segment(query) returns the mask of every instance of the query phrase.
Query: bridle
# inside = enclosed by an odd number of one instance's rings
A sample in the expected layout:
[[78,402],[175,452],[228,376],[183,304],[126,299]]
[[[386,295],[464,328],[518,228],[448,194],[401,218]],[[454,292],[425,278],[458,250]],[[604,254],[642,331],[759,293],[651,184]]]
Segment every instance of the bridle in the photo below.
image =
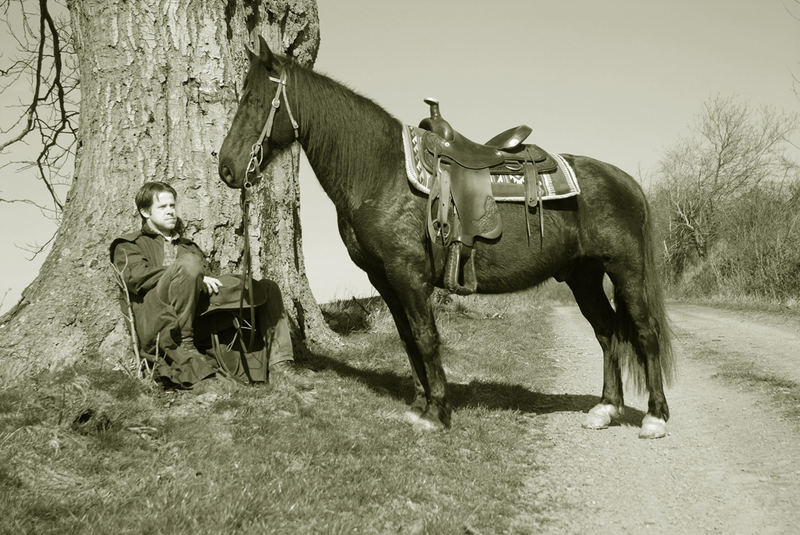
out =
[[275,116],[281,104],[281,95],[286,104],[286,108],[293,128],[295,140],[299,138],[299,125],[293,115],[286,92],[287,78],[285,69],[280,75],[280,79],[270,76],[269,80],[278,83],[275,95],[271,102],[270,110],[266,121],[258,139],[251,147],[249,163],[246,170],[243,184],[243,188],[251,185],[248,180],[248,176],[252,173],[257,173],[263,160],[263,144],[265,140],[268,142],[273,127]]
[[[252,173],[257,178],[261,177],[260,171],[263,158],[263,145],[266,140],[268,144],[276,114],[283,100],[293,128],[295,140],[299,139],[299,125],[293,115],[286,92],[287,78],[286,70],[282,70],[279,79],[270,75],[269,80],[277,83],[277,87],[266,122],[257,141],[251,147],[249,159],[242,185],[241,201],[243,242],[244,276],[244,291],[240,292],[239,317],[243,314],[245,290],[248,293],[251,323],[250,328],[250,335],[248,347],[252,347],[256,328],[255,321],[255,309],[253,296],[252,267],[249,238],[249,210],[252,192],[252,183],[249,179]],[[240,326],[237,321],[237,328],[241,340],[243,340]]]

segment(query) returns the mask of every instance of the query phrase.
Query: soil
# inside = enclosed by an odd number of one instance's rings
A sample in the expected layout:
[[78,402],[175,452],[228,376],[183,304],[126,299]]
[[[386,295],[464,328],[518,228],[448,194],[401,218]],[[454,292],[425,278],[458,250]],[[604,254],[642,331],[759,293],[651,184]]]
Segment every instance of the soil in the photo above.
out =
[[[536,466],[527,483],[528,493],[541,512],[532,517],[522,516],[514,520],[515,531],[563,533],[798,533],[800,517],[800,418],[797,413],[800,386],[800,321],[775,314],[732,311],[684,304],[669,306],[678,365],[678,379],[666,392],[671,412],[667,437],[655,440],[638,440],[636,431],[647,405],[646,396],[626,392],[626,412],[621,424],[597,431],[580,428],[584,413],[570,411],[531,414],[531,456]],[[555,394],[576,393],[598,395],[602,386],[602,357],[590,327],[575,306],[554,307],[555,325],[559,325],[558,339],[549,352],[557,372],[548,388]]]

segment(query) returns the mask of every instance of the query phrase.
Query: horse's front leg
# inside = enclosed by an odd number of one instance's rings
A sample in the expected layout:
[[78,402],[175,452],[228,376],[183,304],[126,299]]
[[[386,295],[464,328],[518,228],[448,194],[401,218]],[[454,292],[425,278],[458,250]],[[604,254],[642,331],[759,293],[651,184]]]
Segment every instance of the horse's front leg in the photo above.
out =
[[392,315],[410,361],[414,383],[414,396],[411,403],[409,417],[418,426],[425,429],[440,429],[450,425],[451,411],[446,399],[446,380],[439,353],[439,336],[435,324],[430,298],[432,287],[427,283],[421,282],[414,286],[402,282],[398,291],[383,274],[370,273],[368,277],[384,299]]
[[428,302],[425,307],[418,309],[412,309],[408,312],[413,334],[424,366],[427,382],[426,394],[427,398],[427,405],[420,417],[420,422],[423,427],[431,429],[442,429],[450,426],[451,420],[451,410],[447,397],[447,381],[441,361],[439,335],[435,325],[432,308]]
[[440,355],[440,340],[436,326],[430,298],[433,290],[432,284],[425,278],[423,270],[414,270],[414,263],[404,263],[387,269],[387,280],[399,298],[409,326],[408,339],[404,341],[413,368],[417,370],[421,369],[423,373],[419,373],[426,397],[426,407],[420,416],[419,423],[421,427],[431,429],[441,429],[450,426],[451,410],[446,395],[447,383]]
[[[436,328],[430,297],[433,291],[431,262],[427,257],[422,219],[413,217],[415,208],[411,205],[403,206],[396,205],[397,195],[387,200],[387,205],[399,209],[400,213],[388,211],[384,208],[373,210],[375,203],[366,203],[359,210],[358,221],[365,221],[362,241],[357,240],[355,231],[343,232],[351,257],[355,259],[354,252],[360,247],[373,251],[373,255],[360,257],[361,262],[356,261],[368,273],[370,280],[385,300],[393,316],[400,336],[404,344],[411,365],[415,388],[410,414],[413,421],[423,428],[440,429],[449,426],[451,413],[446,397],[446,380],[439,352],[439,335]],[[385,233],[374,233],[376,215],[379,221],[378,228],[385,223]],[[405,240],[392,240],[386,238],[393,235],[404,236]],[[394,214],[388,221],[386,214],[390,212]],[[406,238],[417,233],[417,239]],[[376,242],[376,235],[383,237]]]
[[424,412],[428,405],[427,384],[423,360],[416,346],[410,325],[402,302],[387,280],[383,273],[369,272],[368,278],[384,300],[394,320],[397,329],[406,351],[411,368],[414,385],[414,391],[412,400],[410,404],[409,414],[412,419],[418,419]]

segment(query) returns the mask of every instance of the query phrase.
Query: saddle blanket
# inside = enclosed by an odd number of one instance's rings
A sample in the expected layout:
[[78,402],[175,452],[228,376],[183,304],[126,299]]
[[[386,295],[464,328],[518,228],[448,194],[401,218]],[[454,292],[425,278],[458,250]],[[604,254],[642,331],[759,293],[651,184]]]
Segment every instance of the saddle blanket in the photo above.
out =
[[[403,129],[403,139],[407,177],[413,187],[425,194],[429,194],[432,175],[425,167],[422,162],[420,153],[422,136],[425,130],[404,124]],[[574,171],[564,158],[557,154],[548,153],[555,161],[558,168],[555,173],[540,174],[539,196],[544,200],[561,199],[578,195],[580,190]],[[521,170],[519,174],[491,174],[491,181],[492,193],[496,201],[513,202],[525,202],[524,174]]]

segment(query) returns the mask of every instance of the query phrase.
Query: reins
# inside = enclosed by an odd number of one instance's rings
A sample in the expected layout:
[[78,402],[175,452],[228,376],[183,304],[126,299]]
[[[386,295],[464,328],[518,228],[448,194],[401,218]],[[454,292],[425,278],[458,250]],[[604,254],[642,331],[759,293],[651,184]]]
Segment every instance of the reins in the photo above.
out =
[[242,188],[241,199],[243,242],[243,255],[244,267],[243,282],[244,286],[240,293],[239,308],[239,312],[237,318],[235,318],[235,326],[238,332],[240,339],[244,340],[241,330],[239,319],[243,315],[245,291],[247,292],[250,312],[250,333],[248,347],[252,347],[254,341],[255,331],[255,310],[253,294],[252,275],[252,267],[250,250],[249,229],[249,208],[251,197],[252,184],[246,181]]
[[[244,290],[240,293],[239,310],[239,317],[243,315],[245,290],[248,296],[251,322],[248,347],[252,347],[256,330],[255,317],[255,309],[253,291],[252,268],[249,235],[249,209],[251,201],[253,183],[249,179],[252,173],[256,178],[261,178],[260,170],[263,159],[263,142],[268,142],[274,124],[274,120],[281,103],[281,95],[286,104],[286,108],[294,133],[295,140],[299,137],[299,125],[293,116],[286,91],[286,83],[287,75],[285,69],[278,78],[270,76],[269,80],[277,83],[277,87],[267,119],[258,139],[251,147],[249,159],[241,189],[242,228],[243,236]],[[244,340],[239,322],[237,317],[236,327],[241,340]]]

